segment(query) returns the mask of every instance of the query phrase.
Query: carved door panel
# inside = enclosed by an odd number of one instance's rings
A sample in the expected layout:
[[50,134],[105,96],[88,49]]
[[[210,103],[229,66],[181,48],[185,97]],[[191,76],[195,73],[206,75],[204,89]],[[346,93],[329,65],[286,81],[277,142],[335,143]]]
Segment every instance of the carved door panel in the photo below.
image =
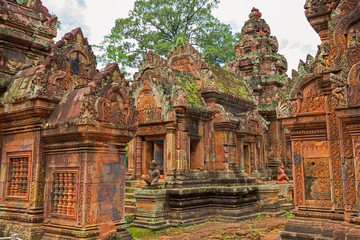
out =
[[305,199],[306,205],[313,206],[331,207],[332,203],[332,190],[331,183],[332,181],[330,172],[331,170],[329,149],[329,145],[328,141],[303,141],[303,157],[304,179],[304,183]]

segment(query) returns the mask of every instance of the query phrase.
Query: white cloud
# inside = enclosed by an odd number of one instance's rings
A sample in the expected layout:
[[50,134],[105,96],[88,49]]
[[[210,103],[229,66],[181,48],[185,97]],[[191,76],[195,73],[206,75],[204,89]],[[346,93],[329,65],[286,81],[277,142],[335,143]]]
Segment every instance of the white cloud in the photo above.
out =
[[127,17],[129,11],[133,6],[133,0],[126,1],[112,0],[60,0],[62,1],[54,0],[43,0],[43,5],[47,7],[49,11],[57,15],[61,23],[61,30],[58,30],[58,35],[56,39],[57,40],[61,39],[63,35],[78,27],[81,27],[84,34],[88,39],[90,44],[96,44],[100,43],[106,34],[110,33],[111,29],[115,24],[115,20],[118,18],[122,18]]
[[64,0],[60,1],[48,0],[43,0],[43,5],[47,7],[50,13],[54,13],[58,18],[61,23],[61,28],[58,32],[56,40],[60,40],[64,34],[78,27],[82,27],[82,29],[86,36],[90,28],[89,26],[83,25],[84,19],[83,15],[84,7],[80,5],[77,0]]

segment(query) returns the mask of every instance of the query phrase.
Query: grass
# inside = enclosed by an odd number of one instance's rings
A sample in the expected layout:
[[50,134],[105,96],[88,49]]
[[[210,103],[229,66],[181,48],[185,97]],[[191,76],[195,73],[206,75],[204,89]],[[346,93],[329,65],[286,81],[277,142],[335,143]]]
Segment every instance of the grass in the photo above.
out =
[[295,216],[295,215],[290,212],[290,211],[283,209],[279,210],[282,212],[286,212],[286,213],[283,217],[283,218],[288,219],[289,219]]
[[295,215],[290,212],[287,212],[286,215],[283,216],[283,218],[288,219],[294,217]]
[[145,229],[143,228],[131,227],[127,229],[133,236],[133,238],[151,237],[155,237],[159,236],[159,232],[155,232],[151,230]]
[[261,214],[258,214],[257,217],[259,222],[262,222],[264,220],[265,216]]

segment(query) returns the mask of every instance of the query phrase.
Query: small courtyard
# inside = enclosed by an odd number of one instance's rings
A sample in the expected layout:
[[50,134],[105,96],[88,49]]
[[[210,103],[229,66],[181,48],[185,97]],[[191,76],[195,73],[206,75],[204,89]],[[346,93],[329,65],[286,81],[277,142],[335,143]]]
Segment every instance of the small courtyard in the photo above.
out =
[[208,221],[204,223],[185,227],[170,228],[154,232],[146,229],[131,227],[128,229],[133,235],[134,239],[141,240],[153,240],[157,239],[166,240],[197,240],[201,239],[226,240],[235,240],[239,239],[244,240],[269,240],[278,239],[280,236],[279,231],[283,230],[285,224],[293,215],[289,212],[284,212],[283,217],[273,217],[261,215],[259,214],[257,218],[251,220],[239,222]]

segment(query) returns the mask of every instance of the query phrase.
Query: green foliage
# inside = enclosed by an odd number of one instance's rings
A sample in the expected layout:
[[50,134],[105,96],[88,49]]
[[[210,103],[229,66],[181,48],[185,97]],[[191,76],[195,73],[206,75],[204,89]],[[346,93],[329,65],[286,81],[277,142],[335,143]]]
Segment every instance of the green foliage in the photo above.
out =
[[[57,29],[61,29],[61,23],[58,19],[57,21],[56,26]],[[52,13],[51,16],[52,18],[56,17],[56,15]]]
[[26,2],[28,0],[15,0],[18,2],[16,3],[22,4]]
[[294,217],[295,215],[290,212],[286,212],[286,215],[283,216],[283,218],[288,219]]
[[133,236],[134,239],[138,238],[147,237],[155,237],[159,235],[158,233],[147,229],[132,227],[131,227],[127,229]]
[[105,63],[116,62],[125,67],[137,67],[137,65],[150,49],[161,56],[166,57],[170,52],[174,45],[181,44],[183,38],[188,41],[202,52],[205,59],[211,63],[221,64],[235,56],[233,44],[235,43],[236,37],[232,32],[230,26],[222,23],[210,13],[214,9],[218,7],[219,0],[135,0],[134,7],[129,13],[129,17],[117,19],[111,33],[105,36],[103,42],[99,45],[94,46],[102,53],[98,57],[99,61]]
[[257,217],[259,222],[262,222],[264,220],[265,216],[261,214],[258,214]]
[[265,234],[263,231],[256,227],[252,227],[252,229],[255,233],[256,232],[262,236]]

